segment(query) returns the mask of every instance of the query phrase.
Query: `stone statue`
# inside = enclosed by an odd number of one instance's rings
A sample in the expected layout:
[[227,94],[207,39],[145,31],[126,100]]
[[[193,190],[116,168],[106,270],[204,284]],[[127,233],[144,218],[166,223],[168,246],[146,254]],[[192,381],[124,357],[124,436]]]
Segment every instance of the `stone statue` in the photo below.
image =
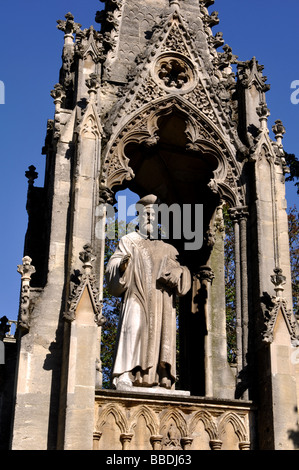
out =
[[189,270],[185,267],[181,266],[177,259],[178,253],[174,247],[165,241],[150,238],[154,225],[155,213],[153,206],[158,198],[152,194],[143,198],[135,206],[144,208],[139,213],[139,227],[136,231],[122,237],[116,250],[110,259],[106,271],[106,276],[109,292],[115,296],[122,296],[123,300],[119,322],[118,333],[112,376],[113,385],[118,389],[134,386],[141,387],[162,387],[173,390],[176,377],[176,318],[175,295],[184,296],[191,288],[191,276]]

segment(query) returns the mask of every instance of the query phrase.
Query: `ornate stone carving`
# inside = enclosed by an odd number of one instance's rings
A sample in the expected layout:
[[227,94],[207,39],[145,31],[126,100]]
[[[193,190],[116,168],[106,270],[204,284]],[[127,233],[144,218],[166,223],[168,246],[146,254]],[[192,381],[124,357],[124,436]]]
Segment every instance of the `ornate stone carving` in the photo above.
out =
[[[240,450],[250,450],[249,410],[237,410],[238,406],[230,411],[225,410],[222,403],[217,402],[203,405],[197,402],[172,406],[168,401],[160,396],[149,400],[142,395],[148,404],[140,404],[139,400],[132,402],[132,397],[114,397],[113,403],[109,403],[110,397],[96,397],[99,406],[96,412],[96,425],[94,435],[96,449],[105,449],[104,442],[100,448],[102,439],[109,441],[112,446],[117,446],[120,440],[129,445],[137,432],[136,425],[139,418],[144,418],[139,421],[138,431],[148,435],[150,443],[154,451],[185,450],[203,450],[201,439],[199,441],[199,435],[203,437],[212,450],[222,450],[223,446],[224,436],[229,428],[233,429],[234,435],[231,449],[237,450],[235,439],[238,441],[237,445]],[[199,434],[202,425],[202,432],[207,435]],[[226,450],[228,450],[228,443],[226,439]],[[244,408],[244,402],[239,405]]]
[[262,333],[263,341],[267,343],[272,343],[274,339],[274,329],[279,313],[281,313],[284,319],[290,335],[291,344],[295,347],[299,346],[299,337],[298,324],[292,312],[288,307],[287,300],[281,296],[282,286],[285,282],[285,278],[282,274],[280,269],[277,269],[275,275],[271,276],[272,281],[276,287],[275,289],[280,294],[277,296],[270,296],[265,293],[262,299],[261,305],[263,314],[264,324],[264,329]]
[[264,66],[258,63],[255,57],[252,60],[244,62],[238,61],[238,79],[240,84],[245,88],[251,88],[253,83],[257,89],[262,92],[266,92],[270,89],[270,85],[266,84],[267,78],[266,76],[263,76],[263,72]]
[[280,297],[284,289],[283,290],[283,285],[285,285],[286,281],[286,277],[282,274],[282,270],[279,268],[275,268],[274,271],[274,275],[271,275],[271,281],[274,285],[275,286],[274,288],[277,297]]
[[173,423],[172,422],[164,439],[163,444],[163,450],[171,451],[176,450],[182,450],[181,439],[180,433],[178,431]]
[[19,315],[18,322],[18,327],[23,331],[29,331],[30,327],[30,286],[31,276],[36,272],[35,267],[31,264],[32,260],[29,256],[25,256],[22,260],[23,264],[18,266],[17,270],[21,275],[21,295]]
[[58,112],[60,111],[61,105],[66,96],[64,88],[60,83],[54,85],[54,89],[50,92],[51,97],[54,99],[55,108],[55,111]]
[[[81,24],[74,22],[74,17],[70,12],[65,15],[66,21],[58,20],[57,23],[58,23],[57,28],[65,33],[64,38],[64,46],[62,56],[62,67],[60,73],[60,77],[59,82],[62,86],[65,94],[61,96],[63,101],[63,107],[67,109],[71,109],[73,104],[74,82],[74,38],[73,34],[76,34],[80,32]],[[59,102],[59,106],[62,104]]]
[[65,15],[66,20],[57,20],[57,28],[62,31],[67,35],[71,35],[71,37],[73,33],[77,33],[80,29],[82,25],[74,22],[74,17],[70,12]]
[[90,244],[86,244],[80,253],[79,257],[83,264],[84,273],[77,274],[77,282],[70,296],[68,303],[68,308],[64,315],[64,320],[71,322],[76,319],[76,311],[80,300],[85,289],[88,289],[89,294],[92,302],[94,313],[94,320],[97,325],[101,326],[105,323],[105,319],[102,314],[103,303],[99,299],[99,293],[97,285],[97,277],[92,273],[95,257],[93,254],[92,249]]
[[[229,163],[234,170],[235,179],[229,183],[229,187],[233,187],[237,198],[243,199],[242,192],[242,188],[238,187],[236,181],[241,170],[233,159],[224,142],[214,128],[208,121],[204,120],[201,114],[193,106],[189,106],[185,101],[181,101],[179,97],[175,96],[159,101],[154,102],[143,108],[143,111],[127,122],[123,129],[117,135],[113,142],[109,143],[102,169],[101,181],[106,187],[111,188],[116,184],[120,184],[125,178],[130,179],[134,176],[132,171],[129,166],[129,162],[125,154],[125,146],[131,141],[137,143],[144,143],[152,141],[157,142],[158,121],[161,116],[166,116],[172,112],[177,111],[181,114],[186,116],[186,125],[187,149],[214,155],[219,163],[214,173],[214,178],[217,184],[224,179],[227,172]],[[121,139],[125,135],[124,141]],[[224,187],[224,192],[227,192]]]
[[75,54],[83,60],[87,60],[88,56],[90,56],[95,64],[104,61],[105,57],[104,37],[101,33],[97,31],[91,26],[90,28],[83,31],[77,32],[76,37],[75,50]]
[[191,73],[189,68],[185,61],[179,58],[175,57],[169,57],[165,56],[165,57],[159,59],[156,67],[157,69],[157,76],[164,84],[168,88],[183,89],[190,81],[190,77]]

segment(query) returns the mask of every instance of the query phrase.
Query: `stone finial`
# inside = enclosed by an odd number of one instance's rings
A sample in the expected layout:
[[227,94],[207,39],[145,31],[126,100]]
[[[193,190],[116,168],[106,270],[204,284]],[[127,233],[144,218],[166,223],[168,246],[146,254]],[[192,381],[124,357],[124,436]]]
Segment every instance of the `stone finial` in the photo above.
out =
[[35,268],[32,264],[31,266],[32,259],[28,256],[26,256],[22,258],[23,265],[18,265],[18,269],[17,270],[22,276],[22,280],[31,280],[31,276],[36,272]]
[[25,173],[26,178],[28,179],[28,183],[29,187],[32,187],[34,184],[35,179],[37,179],[38,175],[39,174],[35,171],[36,169],[32,164]]
[[61,104],[66,95],[63,87],[60,83],[58,83],[54,85],[54,89],[50,92],[51,95],[54,100],[55,108],[55,112],[57,112],[60,110],[61,106]]
[[260,122],[261,130],[265,130],[268,132],[267,122],[270,114],[270,112],[265,102],[261,102],[257,108],[256,111],[259,117]]
[[282,274],[282,270],[279,268],[275,268],[274,271],[275,275],[271,275],[271,281],[274,285],[275,286],[274,288],[277,297],[281,297],[283,290],[284,290],[283,285],[285,285],[286,281],[286,277]]
[[84,270],[86,274],[90,273],[93,267],[92,265],[93,261],[97,258],[93,255],[92,248],[90,244],[86,244],[83,248],[84,251],[80,252],[79,255],[79,259],[82,261]]
[[57,28],[65,33],[65,42],[72,42],[73,40],[73,33],[75,33],[79,32],[82,25],[74,22],[74,17],[70,12],[65,15],[66,21],[62,20],[57,20]]
[[282,144],[283,135],[284,135],[286,131],[281,120],[276,120],[274,126],[273,124],[272,130],[275,135],[276,140],[278,145],[281,146]]
[[95,73],[91,73],[89,76],[89,78],[85,80],[86,85],[88,89],[88,92],[90,97],[90,101],[95,101],[95,99],[97,92],[98,87],[99,89],[100,83],[99,76]]

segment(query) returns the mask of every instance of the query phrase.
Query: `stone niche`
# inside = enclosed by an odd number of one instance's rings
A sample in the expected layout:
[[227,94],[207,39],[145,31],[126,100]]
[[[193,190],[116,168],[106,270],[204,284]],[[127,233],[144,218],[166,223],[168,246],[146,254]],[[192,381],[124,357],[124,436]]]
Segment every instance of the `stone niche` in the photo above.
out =
[[254,446],[253,430],[254,426],[254,409],[251,402],[218,400],[194,397],[182,397],[174,394],[168,395],[149,395],[139,392],[102,391],[96,393],[95,413],[94,450],[149,450],[153,451],[192,450],[252,450]]

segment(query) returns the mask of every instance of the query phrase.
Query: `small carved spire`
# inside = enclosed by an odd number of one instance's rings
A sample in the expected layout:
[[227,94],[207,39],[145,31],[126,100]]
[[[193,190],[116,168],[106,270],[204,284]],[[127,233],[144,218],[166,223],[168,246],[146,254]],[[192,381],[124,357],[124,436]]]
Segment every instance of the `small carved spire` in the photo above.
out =
[[275,135],[276,140],[278,145],[281,146],[282,146],[282,142],[283,136],[284,135],[286,131],[281,120],[276,120],[274,126],[273,124],[272,130]]
[[261,102],[257,108],[256,111],[259,117],[261,129],[261,131],[266,131],[268,134],[268,128],[267,123],[270,112],[268,108],[267,109],[267,105],[265,102]]
[[38,178],[38,173],[35,171],[36,169],[32,164],[25,173],[25,175],[28,180],[28,184],[30,188],[34,185],[34,180]]
[[85,82],[88,89],[88,91],[90,98],[90,102],[94,102],[96,97],[97,91],[100,85],[99,76],[95,73],[91,73],[89,76],[89,77]]
[[286,277],[282,274],[282,270],[279,268],[275,268],[274,271],[275,275],[271,275],[271,281],[274,285],[275,286],[274,288],[277,297],[281,297],[284,290],[283,286],[285,285],[286,281]]
[[90,273],[93,267],[92,264],[93,262],[96,258],[94,254],[93,253],[92,248],[90,244],[86,244],[83,248],[84,251],[80,252],[79,255],[79,259],[82,261],[84,270],[85,270],[85,273],[88,274]]
[[63,86],[59,83],[54,85],[54,89],[52,90],[51,90],[50,94],[54,100],[55,108],[55,112],[59,112],[59,109],[60,111],[62,101],[64,100],[66,95]]
[[28,256],[26,256],[22,258],[22,265],[18,265],[18,269],[17,270],[22,276],[22,280],[31,280],[31,276],[36,272],[35,268],[32,264],[31,266],[32,259]]

